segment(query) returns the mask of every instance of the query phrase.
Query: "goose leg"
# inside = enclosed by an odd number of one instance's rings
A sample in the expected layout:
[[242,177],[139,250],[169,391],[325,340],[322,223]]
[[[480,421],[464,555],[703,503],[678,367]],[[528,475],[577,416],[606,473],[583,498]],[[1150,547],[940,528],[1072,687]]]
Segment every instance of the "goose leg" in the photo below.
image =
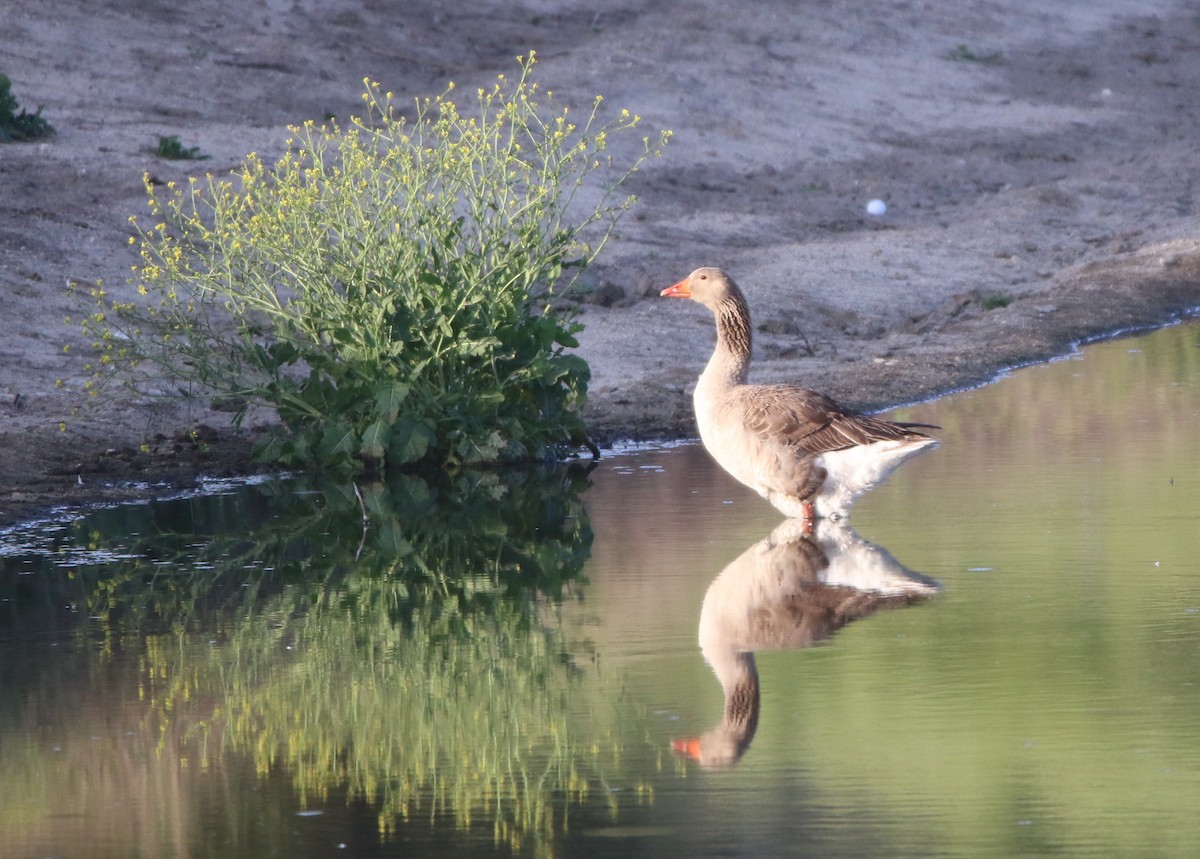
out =
[[810,533],[814,530],[816,516],[815,503],[810,500],[806,500],[801,503],[801,510],[805,533]]

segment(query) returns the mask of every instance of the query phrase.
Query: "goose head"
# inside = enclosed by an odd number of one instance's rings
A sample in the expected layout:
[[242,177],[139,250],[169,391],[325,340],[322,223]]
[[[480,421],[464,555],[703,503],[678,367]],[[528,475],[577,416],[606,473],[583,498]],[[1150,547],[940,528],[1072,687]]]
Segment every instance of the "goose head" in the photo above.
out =
[[660,296],[667,297],[689,298],[714,309],[734,295],[741,295],[733,281],[723,270],[713,267],[702,267],[695,270],[685,279],[661,291]]
[[710,368],[716,377],[736,383],[745,383],[752,350],[752,338],[750,312],[745,297],[732,278],[719,268],[703,267],[695,270],[685,279],[661,291],[660,295],[666,297],[689,298],[707,307],[714,315],[716,322],[718,346],[710,362]]

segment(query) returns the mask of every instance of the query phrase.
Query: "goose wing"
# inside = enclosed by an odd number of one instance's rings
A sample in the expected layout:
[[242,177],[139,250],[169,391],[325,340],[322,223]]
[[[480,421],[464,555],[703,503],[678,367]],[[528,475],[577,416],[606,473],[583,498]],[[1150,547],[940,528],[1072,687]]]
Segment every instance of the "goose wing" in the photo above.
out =
[[830,397],[808,389],[782,385],[755,385],[741,387],[731,398],[729,406],[741,414],[746,429],[766,440],[791,447],[810,455],[816,455],[881,441],[926,438],[917,428],[936,428],[929,425],[893,422],[862,415],[845,409]]

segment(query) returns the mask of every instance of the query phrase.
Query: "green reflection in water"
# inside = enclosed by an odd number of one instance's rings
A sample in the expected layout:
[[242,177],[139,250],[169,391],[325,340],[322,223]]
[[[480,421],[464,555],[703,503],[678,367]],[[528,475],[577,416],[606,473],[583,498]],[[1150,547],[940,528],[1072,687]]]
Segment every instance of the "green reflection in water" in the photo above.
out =
[[985,388],[911,410],[909,417],[944,424],[942,449],[905,469],[854,512],[862,531],[942,581],[946,589],[917,625],[908,617],[878,617],[869,635],[849,630],[842,651],[825,653],[825,663],[791,667],[790,680],[823,690],[779,728],[803,732],[809,761],[839,775],[828,788],[840,801],[889,810],[912,840],[953,855],[1190,855],[1200,837],[1200,644],[1200,572],[1196,523],[1200,513],[1200,328],[1185,326],[1133,339],[1096,344],[1070,359],[1023,370]]
[[[476,832],[488,826],[496,842],[548,854],[554,833],[568,824],[570,807],[593,795],[615,815],[617,794],[602,787],[618,777],[636,803],[652,801],[652,789],[623,769],[625,742],[645,742],[637,708],[618,694],[617,681],[564,640],[557,608],[583,591],[580,574],[593,538],[579,495],[587,477],[555,471],[547,480],[527,473],[465,477],[433,485],[411,475],[365,489],[360,503],[351,488],[266,485],[230,496],[97,511],[34,547],[56,560],[35,574],[3,576],[13,612],[7,642],[70,622],[69,638],[83,661],[79,671],[48,680],[34,694],[8,695],[0,735],[6,765],[0,779],[0,810],[6,832],[38,831],[28,844],[54,843],[44,816],[68,798],[101,791],[170,821],[147,823],[136,853],[176,852],[201,829],[230,827],[229,841],[242,842],[246,823],[234,821],[240,790],[231,786],[215,822],[191,819],[200,807],[187,772],[231,774],[246,759],[263,778],[286,773],[305,808],[340,801],[371,803],[384,838],[415,816]],[[112,747],[78,742],[99,723],[138,724]],[[31,727],[53,711],[71,764],[61,768],[63,745],[51,745]],[[39,680],[11,666],[4,683],[20,694]],[[67,618],[47,616],[38,606],[77,605]],[[22,801],[33,789],[47,805]]]

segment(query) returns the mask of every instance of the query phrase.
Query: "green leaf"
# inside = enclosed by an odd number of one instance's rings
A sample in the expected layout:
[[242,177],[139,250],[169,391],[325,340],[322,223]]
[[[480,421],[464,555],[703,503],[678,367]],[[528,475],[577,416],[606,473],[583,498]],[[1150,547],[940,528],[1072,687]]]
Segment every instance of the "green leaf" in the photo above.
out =
[[336,388],[329,380],[313,371],[301,386],[300,393],[301,400],[323,416],[328,416],[332,413],[331,404],[336,396]]
[[552,343],[554,343],[559,333],[559,329],[557,324],[553,318],[549,316],[541,316],[535,321],[531,327],[533,333],[542,349],[548,349]]
[[394,520],[386,520],[378,530],[377,543],[384,557],[400,558],[411,554],[413,550],[412,544],[404,537],[398,522]]
[[410,520],[415,517],[427,515],[435,502],[433,495],[427,482],[419,476],[401,473],[388,480],[389,496],[402,519]]
[[390,424],[395,421],[401,406],[410,393],[409,385],[396,381],[387,381],[377,386],[375,390],[375,414],[382,420]]
[[503,345],[498,338],[490,336],[483,337],[472,341],[467,341],[460,336],[457,342],[461,354],[465,356],[486,356]]
[[543,382],[554,383],[561,379],[568,378],[577,383],[586,383],[590,376],[590,371],[585,361],[577,355],[558,355],[548,361],[539,374]]
[[431,443],[436,439],[435,434],[422,422],[401,417],[392,427],[392,432],[389,448],[389,460],[394,464],[400,465],[417,462],[425,456]]
[[263,463],[275,463],[281,460],[284,448],[284,440],[282,435],[278,433],[271,433],[256,443],[253,447],[251,457],[253,461]]
[[360,454],[364,457],[378,460],[384,457],[391,434],[391,426],[390,422],[380,419],[369,425],[363,433],[360,448]]
[[565,330],[561,330],[557,335],[554,342],[559,345],[566,348],[577,348],[579,345],[579,341],[573,336]]
[[587,363],[582,357],[575,355],[559,355],[554,359],[558,362],[566,369],[567,373],[576,377],[585,383],[590,380],[590,369]]
[[293,364],[299,356],[299,351],[292,343],[285,341],[281,341],[272,344],[267,350],[271,357],[273,366],[278,367]]
[[321,462],[325,464],[332,464],[341,458],[337,454],[353,454],[357,447],[357,435],[352,427],[337,422],[327,425],[317,449],[317,454]]
[[576,348],[580,345],[577,339],[574,335],[584,330],[584,325],[578,322],[572,322],[560,328],[555,338],[555,343],[566,348]]

